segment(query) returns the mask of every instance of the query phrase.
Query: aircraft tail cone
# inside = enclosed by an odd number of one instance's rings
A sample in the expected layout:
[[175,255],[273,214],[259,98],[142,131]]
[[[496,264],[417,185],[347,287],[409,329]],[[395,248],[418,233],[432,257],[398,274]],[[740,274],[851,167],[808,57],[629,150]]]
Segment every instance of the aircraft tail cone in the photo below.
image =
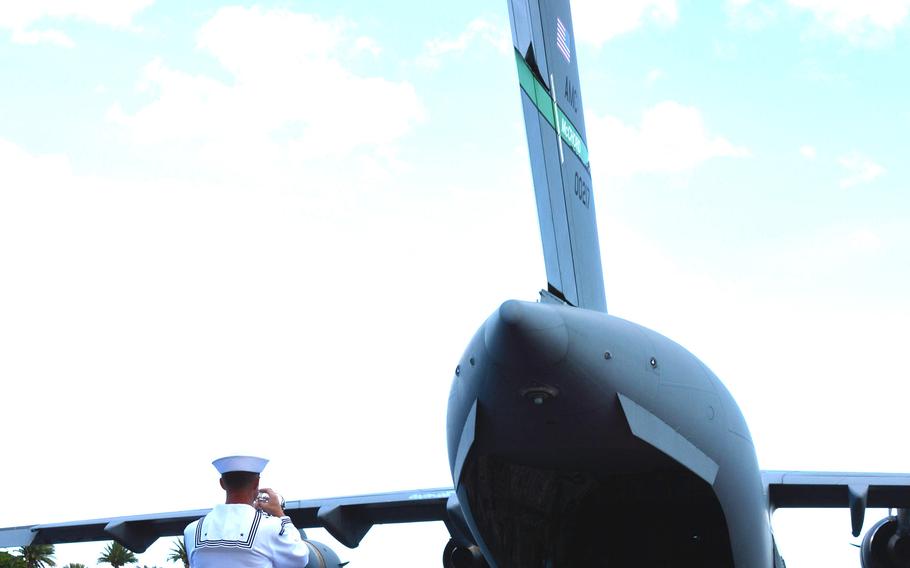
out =
[[508,300],[486,322],[484,336],[485,345],[492,358],[500,365],[512,368],[519,367],[535,367],[555,365],[565,358],[568,348],[568,334],[564,320],[558,311],[558,307],[537,303]]

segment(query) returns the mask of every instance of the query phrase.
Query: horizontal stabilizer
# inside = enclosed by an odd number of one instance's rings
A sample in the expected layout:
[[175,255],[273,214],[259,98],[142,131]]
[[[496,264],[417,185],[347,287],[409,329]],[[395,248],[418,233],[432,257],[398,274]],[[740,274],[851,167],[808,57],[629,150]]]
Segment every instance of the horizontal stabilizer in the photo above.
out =
[[779,508],[850,508],[852,535],[858,537],[863,526],[866,507],[910,509],[910,474],[784,471],[762,471],[762,477],[772,510]]
[[871,508],[910,508],[910,474],[788,471],[762,471],[762,478],[767,490],[772,508],[846,508],[850,506],[850,488],[864,488],[868,491],[867,506]]

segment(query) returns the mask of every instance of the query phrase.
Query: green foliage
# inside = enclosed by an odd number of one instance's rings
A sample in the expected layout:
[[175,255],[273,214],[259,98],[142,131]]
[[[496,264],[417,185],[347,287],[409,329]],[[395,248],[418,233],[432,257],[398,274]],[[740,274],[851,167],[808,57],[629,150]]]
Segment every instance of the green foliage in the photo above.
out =
[[5,552],[0,552],[0,568],[26,568],[25,562],[21,557],[13,555],[9,553]]
[[170,555],[168,556],[168,560],[174,562],[182,562],[184,568],[189,568],[189,563],[184,540],[181,537],[173,541],[173,546],[170,550]]
[[105,549],[96,562],[109,564],[114,568],[118,568],[128,564],[132,564],[138,562],[135,554],[116,542],[111,542]]
[[19,552],[26,568],[44,568],[56,566],[53,556],[55,555],[54,545],[50,544],[36,544],[19,548]]
[[78,563],[70,563],[66,565],[62,568],[87,568],[84,564]]

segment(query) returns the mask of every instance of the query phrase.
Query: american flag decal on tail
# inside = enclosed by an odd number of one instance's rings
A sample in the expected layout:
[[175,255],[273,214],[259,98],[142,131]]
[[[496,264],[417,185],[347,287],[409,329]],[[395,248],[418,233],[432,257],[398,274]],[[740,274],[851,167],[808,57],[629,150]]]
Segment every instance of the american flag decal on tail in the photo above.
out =
[[564,57],[567,62],[570,62],[571,57],[571,53],[569,45],[569,40],[567,28],[560,18],[557,17],[556,22],[556,45]]

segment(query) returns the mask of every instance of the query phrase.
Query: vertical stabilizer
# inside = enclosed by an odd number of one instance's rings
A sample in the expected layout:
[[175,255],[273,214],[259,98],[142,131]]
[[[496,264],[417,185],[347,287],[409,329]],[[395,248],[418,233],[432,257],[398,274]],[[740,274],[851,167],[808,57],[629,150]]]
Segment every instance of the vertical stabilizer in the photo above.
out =
[[508,0],[515,57],[517,65],[549,290],[575,306],[594,310],[607,311],[596,221],[572,23],[568,0]]

